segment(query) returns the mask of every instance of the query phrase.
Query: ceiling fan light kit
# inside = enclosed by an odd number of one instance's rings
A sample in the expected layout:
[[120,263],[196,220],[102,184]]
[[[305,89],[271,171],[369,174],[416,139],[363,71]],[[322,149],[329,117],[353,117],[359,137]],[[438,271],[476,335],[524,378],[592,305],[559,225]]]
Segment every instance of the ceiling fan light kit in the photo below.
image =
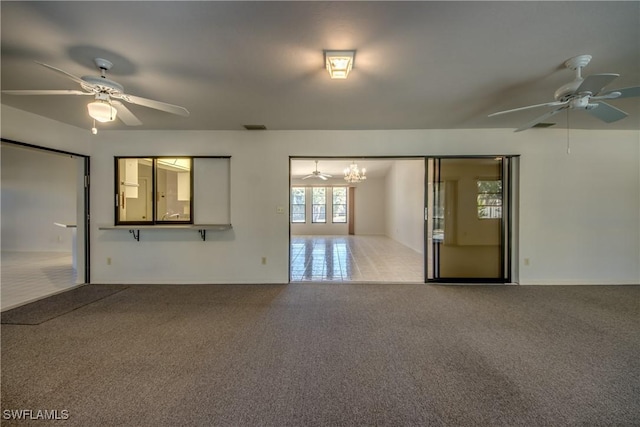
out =
[[97,121],[102,123],[109,122],[115,120],[117,114],[117,110],[113,107],[109,101],[109,96],[105,94],[99,93],[101,94],[96,94],[96,98],[94,102],[87,104],[88,111],[90,116]]
[[592,59],[592,55],[579,55],[564,62],[565,67],[576,72],[574,80],[562,86],[555,91],[554,96],[555,101],[511,109],[490,114],[489,117],[540,107],[556,107],[556,108],[531,121],[515,130],[516,133],[533,127],[554,115],[564,110],[583,110],[595,117],[607,123],[611,123],[623,119],[629,115],[625,112],[601,100],[640,96],[640,87],[632,87],[604,92],[605,87],[621,75],[610,73],[591,75],[585,78],[582,77],[582,70]]

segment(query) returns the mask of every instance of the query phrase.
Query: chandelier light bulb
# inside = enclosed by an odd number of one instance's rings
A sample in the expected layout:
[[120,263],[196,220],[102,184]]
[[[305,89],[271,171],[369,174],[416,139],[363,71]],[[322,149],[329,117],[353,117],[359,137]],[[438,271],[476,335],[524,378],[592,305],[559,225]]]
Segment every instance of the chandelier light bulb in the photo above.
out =
[[357,183],[366,180],[366,168],[363,168],[360,170],[355,162],[353,162],[349,167],[344,169],[344,178],[346,182],[353,183]]

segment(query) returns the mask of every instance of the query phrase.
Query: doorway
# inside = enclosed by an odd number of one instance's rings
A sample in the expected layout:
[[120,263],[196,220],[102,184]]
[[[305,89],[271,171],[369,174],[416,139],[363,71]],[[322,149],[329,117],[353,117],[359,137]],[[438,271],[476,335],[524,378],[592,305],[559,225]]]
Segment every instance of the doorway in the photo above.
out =
[[[424,283],[424,206],[425,158],[421,157],[366,157],[348,158],[326,157],[298,157],[290,159],[290,263],[289,278],[291,282],[351,282]],[[358,182],[347,182],[344,176],[356,170],[367,177]]]
[[88,195],[89,157],[72,153],[40,147],[3,139],[1,147],[2,155],[2,311],[90,282],[89,259],[89,199]]
[[512,282],[514,274],[511,263],[513,248],[513,204],[514,188],[513,183],[514,169],[517,164],[516,158],[509,156],[492,157],[435,157],[427,159],[426,245],[427,282],[454,282],[473,283],[477,282],[502,283]]
[[[332,214],[337,205],[332,194],[334,186],[344,186],[343,175],[354,160],[341,158],[290,158],[290,281],[337,281],[471,283],[507,283],[517,281],[517,264],[510,261],[517,258],[517,243],[516,224],[518,156],[422,157],[404,158],[357,157],[358,167],[366,166],[371,172],[366,181],[347,186],[347,217]],[[324,174],[326,179],[317,178],[318,172]]]

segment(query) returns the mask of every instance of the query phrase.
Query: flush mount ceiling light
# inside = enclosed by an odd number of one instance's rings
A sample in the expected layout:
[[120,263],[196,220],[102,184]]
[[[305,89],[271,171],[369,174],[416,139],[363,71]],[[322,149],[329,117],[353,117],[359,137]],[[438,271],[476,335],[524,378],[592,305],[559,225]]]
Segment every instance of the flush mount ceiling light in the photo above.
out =
[[329,74],[332,79],[346,79],[353,66],[355,57],[355,50],[342,51],[328,50],[324,50],[326,69],[328,70]]
[[117,111],[110,103],[109,95],[105,93],[97,93],[95,97],[95,101],[87,105],[88,111],[90,116],[94,119],[100,122],[109,122],[115,120]]

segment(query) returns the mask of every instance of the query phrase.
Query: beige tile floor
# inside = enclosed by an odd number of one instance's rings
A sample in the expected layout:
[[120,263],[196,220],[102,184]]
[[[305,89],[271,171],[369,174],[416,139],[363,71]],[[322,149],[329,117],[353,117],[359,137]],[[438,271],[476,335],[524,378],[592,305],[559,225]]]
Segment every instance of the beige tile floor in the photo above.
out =
[[1,256],[0,289],[0,309],[5,310],[67,289],[76,286],[76,275],[72,266],[72,254],[64,252],[12,252],[2,251]]
[[[423,257],[417,252],[384,236],[293,236],[291,240],[291,280],[295,282],[309,281],[344,282],[424,282]],[[0,309],[5,310],[64,290],[76,286],[77,278],[72,266],[72,254],[56,252],[9,252],[3,251],[1,255],[0,294]]]
[[424,262],[423,255],[385,236],[291,236],[290,252],[291,265],[290,276],[292,282],[318,281],[339,282],[424,282]]

